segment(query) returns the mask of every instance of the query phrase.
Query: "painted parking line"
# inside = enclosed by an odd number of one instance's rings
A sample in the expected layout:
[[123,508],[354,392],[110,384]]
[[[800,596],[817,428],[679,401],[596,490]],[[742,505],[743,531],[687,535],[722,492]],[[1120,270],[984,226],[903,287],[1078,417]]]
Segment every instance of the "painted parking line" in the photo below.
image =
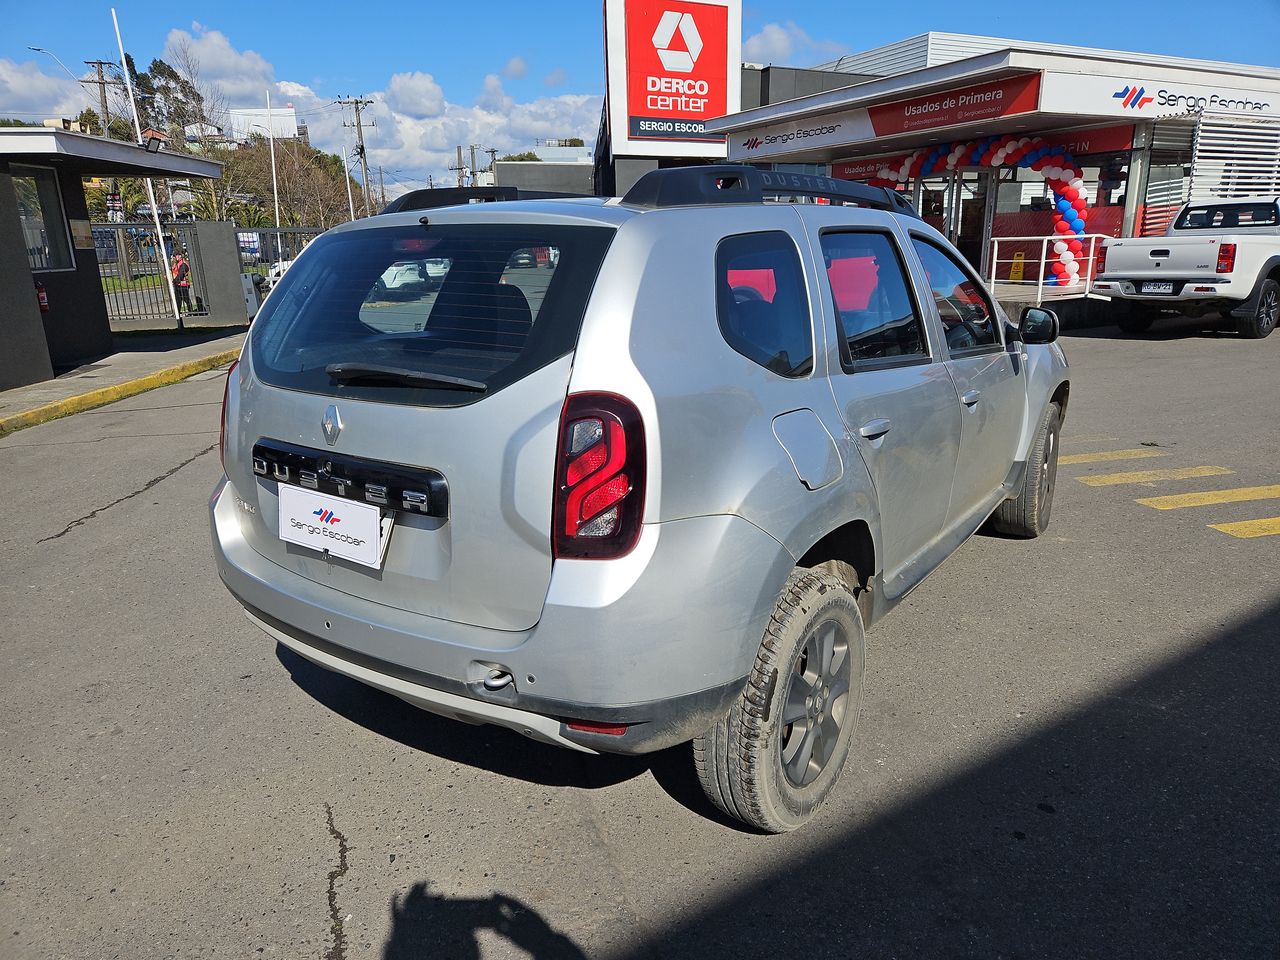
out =
[[1136,502],[1159,510],[1164,510],[1275,499],[1280,499],[1280,484],[1180,494],[1137,499]]
[[1268,518],[1210,525],[1210,527],[1238,538],[1251,538],[1280,535],[1280,517]]
[[1059,461],[1060,465],[1082,464],[1103,462],[1133,460],[1168,456],[1166,452],[1147,448],[1133,448],[1120,450],[1083,453],[1060,456]]
[[1163,480],[1177,480],[1234,474],[1233,470],[1215,466],[1198,466],[1196,467],[1163,469],[1125,472],[1078,477],[1076,479],[1090,486],[1102,486],[1144,483]]

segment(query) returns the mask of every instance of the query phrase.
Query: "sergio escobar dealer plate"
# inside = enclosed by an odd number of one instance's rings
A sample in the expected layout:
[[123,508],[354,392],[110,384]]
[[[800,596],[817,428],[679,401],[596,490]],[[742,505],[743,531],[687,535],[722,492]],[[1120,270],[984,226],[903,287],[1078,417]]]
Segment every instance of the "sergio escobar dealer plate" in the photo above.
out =
[[292,486],[281,484],[279,488],[279,536],[283,540],[374,568],[381,566],[393,525],[393,517],[382,517],[379,507],[359,503]]

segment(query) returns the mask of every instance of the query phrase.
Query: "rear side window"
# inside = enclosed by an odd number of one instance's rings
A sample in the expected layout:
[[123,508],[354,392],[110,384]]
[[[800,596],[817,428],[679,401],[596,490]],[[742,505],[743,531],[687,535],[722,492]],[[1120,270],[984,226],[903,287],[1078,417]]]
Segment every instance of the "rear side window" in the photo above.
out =
[[810,313],[798,251],[789,234],[778,231],[734,236],[725,239],[718,245],[716,261],[718,323],[723,337],[735,351],[780,376],[789,377],[803,376],[812,370],[813,350]]
[[317,238],[285,274],[252,326],[251,339],[255,372],[267,383],[291,389],[391,403],[450,406],[472,402],[519,379],[573,349],[593,283],[613,232],[612,228],[489,224],[417,224],[340,232]]
[[1175,229],[1228,229],[1250,226],[1277,226],[1277,206],[1273,203],[1239,203],[1204,206],[1190,206],[1183,211],[1175,224]]
[[999,343],[994,312],[979,284],[970,277],[952,255],[927,240],[913,236],[912,242],[927,275],[931,292],[943,325],[949,350],[953,353],[988,348]]
[[824,260],[843,341],[842,360],[846,365],[928,359],[922,322],[909,289],[902,261],[892,240],[886,234],[871,232],[823,233],[821,240]]

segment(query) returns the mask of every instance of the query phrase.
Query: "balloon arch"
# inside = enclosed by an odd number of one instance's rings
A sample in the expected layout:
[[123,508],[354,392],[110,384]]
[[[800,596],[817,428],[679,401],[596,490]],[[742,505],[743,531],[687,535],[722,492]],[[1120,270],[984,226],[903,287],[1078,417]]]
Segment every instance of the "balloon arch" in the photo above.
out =
[[1018,137],[1002,135],[920,149],[907,156],[897,168],[881,167],[871,183],[892,186],[960,167],[984,166],[989,167],[1014,166],[1029,168],[1042,173],[1054,193],[1053,223],[1056,236],[1052,251],[1058,256],[1044,282],[1053,285],[1071,286],[1081,282],[1079,259],[1083,250],[1083,242],[1080,238],[1086,231],[1088,215],[1086,192],[1081,171],[1065,147],[1048,143],[1041,137]]

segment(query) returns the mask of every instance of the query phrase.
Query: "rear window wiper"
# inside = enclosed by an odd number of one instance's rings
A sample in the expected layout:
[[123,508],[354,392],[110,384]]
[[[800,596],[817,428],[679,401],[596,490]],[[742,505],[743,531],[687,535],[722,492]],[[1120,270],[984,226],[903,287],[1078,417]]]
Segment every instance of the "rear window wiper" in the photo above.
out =
[[334,363],[326,366],[325,371],[331,379],[344,383],[357,383],[382,384],[394,386],[429,387],[464,390],[475,392],[487,392],[487,385],[479,381],[440,374],[435,374],[387,365],[359,363]]

